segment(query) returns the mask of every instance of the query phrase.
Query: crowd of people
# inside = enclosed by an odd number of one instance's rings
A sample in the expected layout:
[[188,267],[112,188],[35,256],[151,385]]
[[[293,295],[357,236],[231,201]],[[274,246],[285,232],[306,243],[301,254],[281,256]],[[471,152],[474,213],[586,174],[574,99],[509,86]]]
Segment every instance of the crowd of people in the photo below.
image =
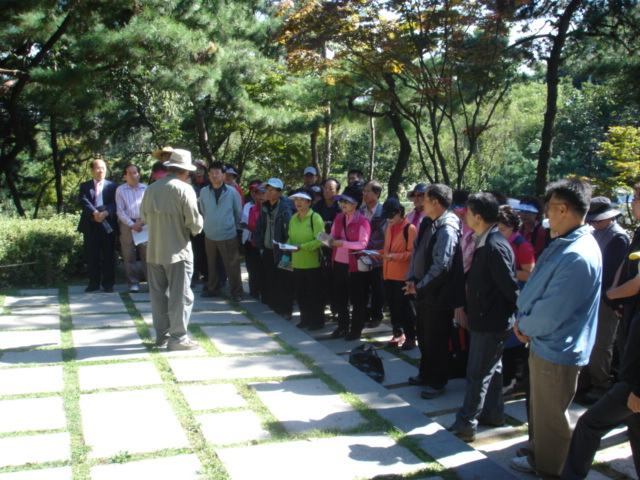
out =
[[[298,326],[316,332],[335,319],[332,339],[358,340],[366,327],[376,327],[382,322],[386,305],[393,331],[388,347],[421,351],[418,372],[407,381],[422,388],[421,397],[428,400],[443,395],[450,377],[451,337],[462,330],[468,340],[465,399],[449,431],[466,441],[474,441],[478,425],[499,426],[505,423],[504,394],[518,382],[526,392],[530,443],[510,462],[513,468],[551,478],[586,478],[602,435],[622,422],[628,424],[636,468],[640,473],[640,432],[636,413],[640,412],[640,329],[636,324],[639,293],[638,256],[629,255],[640,248],[640,232],[631,241],[616,219],[621,214],[606,197],[591,198],[591,186],[579,179],[563,179],[549,185],[543,202],[531,195],[512,202],[497,192],[472,193],[439,184],[420,183],[408,192],[406,203],[392,197],[382,202],[384,185],[355,169],[348,172],[346,187],[333,177],[320,182],[315,167],[304,169],[301,187],[287,190],[280,178],[249,181],[246,199],[233,166],[217,162],[192,161],[188,151],[166,147],[153,153],[157,160],[149,187],[140,183],[140,170],[134,165],[125,166],[122,186],[106,180],[106,163],[98,158],[90,164],[94,179],[80,186],[81,219],[79,229],[84,235],[89,281],[86,291],[113,291],[115,241],[118,236],[130,292],[138,292],[141,274],[149,283],[156,344],[175,351],[199,348],[187,331],[196,280],[204,280],[203,297],[221,296],[221,289],[227,281],[233,302],[242,302],[244,295],[240,272],[240,252],[244,252],[250,295],[287,319],[292,319],[294,299],[301,311]],[[582,416],[572,433],[567,410],[578,391],[585,403],[595,405]],[[634,218],[640,221],[640,183],[631,204]],[[611,366],[615,344],[621,357],[617,383]],[[137,269],[136,248],[142,264],[142,273]]]

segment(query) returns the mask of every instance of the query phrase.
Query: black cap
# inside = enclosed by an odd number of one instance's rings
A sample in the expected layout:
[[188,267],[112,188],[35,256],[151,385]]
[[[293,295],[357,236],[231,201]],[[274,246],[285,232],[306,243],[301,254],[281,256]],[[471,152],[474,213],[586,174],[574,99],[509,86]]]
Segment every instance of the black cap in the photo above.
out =
[[403,206],[397,198],[388,198],[384,203],[382,207],[382,212],[381,217],[385,219],[391,218],[398,213],[403,211]]

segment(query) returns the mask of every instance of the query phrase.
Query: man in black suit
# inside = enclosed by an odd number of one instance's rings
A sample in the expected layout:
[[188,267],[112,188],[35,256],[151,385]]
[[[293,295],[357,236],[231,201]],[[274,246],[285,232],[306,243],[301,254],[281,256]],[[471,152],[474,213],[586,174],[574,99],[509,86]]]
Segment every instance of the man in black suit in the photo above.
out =
[[114,254],[118,223],[117,220],[115,195],[117,184],[105,179],[107,168],[105,162],[100,159],[95,159],[90,163],[93,180],[82,183],[80,187],[79,201],[82,211],[78,229],[83,235],[89,283],[85,291],[90,292],[99,290],[101,283],[105,292],[112,292],[115,281],[115,267]]

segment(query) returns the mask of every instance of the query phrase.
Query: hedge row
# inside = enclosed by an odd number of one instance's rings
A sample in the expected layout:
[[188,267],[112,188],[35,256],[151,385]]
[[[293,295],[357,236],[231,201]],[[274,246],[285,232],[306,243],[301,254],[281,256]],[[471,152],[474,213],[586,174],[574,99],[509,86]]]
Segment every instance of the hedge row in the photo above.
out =
[[82,235],[77,232],[78,215],[57,215],[48,219],[29,219],[0,217],[0,266],[36,262],[36,265],[31,265],[6,268],[0,268],[0,287],[9,287],[43,285],[47,282],[47,274],[55,285],[85,274],[85,262],[83,250]]

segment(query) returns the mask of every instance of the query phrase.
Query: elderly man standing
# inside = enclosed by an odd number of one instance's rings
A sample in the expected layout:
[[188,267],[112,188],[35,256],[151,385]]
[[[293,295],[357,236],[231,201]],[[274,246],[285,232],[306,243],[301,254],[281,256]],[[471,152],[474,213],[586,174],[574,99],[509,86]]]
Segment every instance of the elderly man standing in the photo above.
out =
[[[89,282],[85,292],[91,292],[99,290],[101,283],[106,293],[112,292],[115,281],[115,241],[117,233],[116,196],[117,184],[106,179],[107,166],[102,159],[94,159],[90,165],[93,180],[83,182],[80,186],[79,202],[82,211],[78,229],[83,235]],[[102,267],[100,260],[102,255]]]
[[208,289],[201,294],[202,297],[220,296],[220,283],[217,268],[218,256],[222,259],[228,275],[232,298],[236,302],[240,302],[243,298],[237,229],[242,213],[242,201],[237,191],[232,187],[225,184],[225,166],[219,162],[213,162],[209,168],[209,178],[212,184],[201,191],[198,203],[204,220],[205,246],[208,265]]
[[193,350],[198,348],[199,344],[188,337],[187,330],[194,299],[190,286],[193,269],[193,254],[189,235],[197,235],[202,230],[203,222],[197,208],[196,194],[188,182],[189,172],[197,170],[191,161],[190,151],[176,149],[171,154],[167,164],[169,174],[148,187],[145,193],[141,208],[142,221],[147,224],[149,231],[148,249],[147,253],[150,295],[154,328],[156,332],[156,345],[161,347],[166,345],[168,350]]
[[[140,183],[140,172],[138,166],[130,164],[125,167],[124,173],[125,183],[117,188],[116,195],[117,214],[119,221],[121,251],[130,292],[135,293],[139,291],[140,278],[136,260],[136,247],[133,236],[133,232],[141,232],[144,225],[140,217],[140,208],[146,185]],[[136,245],[141,259],[144,278],[148,278],[147,263],[147,242]]]
[[595,339],[602,274],[602,263],[600,249],[584,220],[590,205],[591,188],[586,182],[576,179],[562,179],[548,186],[545,199],[551,233],[553,240],[541,255],[517,302],[519,312],[514,331],[520,340],[530,344],[529,368],[530,373],[529,443],[526,456],[516,457],[510,463],[515,470],[536,473],[544,477],[554,477],[560,475],[570,445],[571,431],[567,412],[576,392],[578,375],[582,367],[588,363]]
[[466,220],[475,235],[477,243],[467,281],[468,299],[467,306],[470,337],[469,359],[466,374],[466,392],[463,405],[457,413],[455,423],[448,429],[464,441],[474,442],[478,424],[497,426],[503,425],[505,421],[502,391],[503,384],[501,359],[504,347],[511,332],[515,319],[516,303],[518,296],[514,253],[508,241],[499,231],[497,225],[499,205],[491,193],[479,193],[470,196],[467,203]]
[[454,310],[464,304],[464,275],[460,243],[461,223],[454,213],[447,210],[452,203],[452,190],[447,185],[434,183],[427,188],[424,203],[425,218],[422,222],[414,244],[406,288],[406,294],[416,294],[417,304],[417,335],[421,356],[418,375],[408,378],[411,385],[424,385],[425,389],[420,393],[423,399],[432,399],[442,395],[445,391],[449,376],[449,340],[453,326]]

